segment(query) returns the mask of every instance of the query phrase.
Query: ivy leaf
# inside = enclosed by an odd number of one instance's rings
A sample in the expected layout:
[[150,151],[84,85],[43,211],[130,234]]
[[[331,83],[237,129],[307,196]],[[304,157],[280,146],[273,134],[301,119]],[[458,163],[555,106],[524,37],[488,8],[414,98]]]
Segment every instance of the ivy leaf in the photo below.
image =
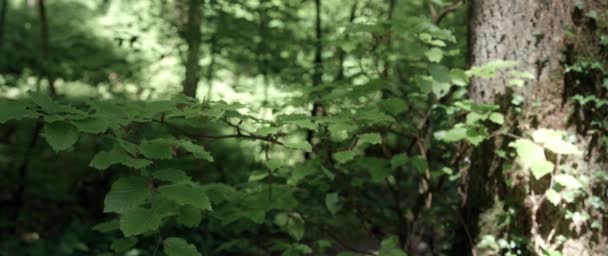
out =
[[151,209],[136,208],[120,216],[120,228],[124,235],[128,237],[139,235],[147,232],[157,230],[161,222],[161,218],[155,214]]
[[376,133],[366,133],[368,134],[363,134],[359,135],[359,140],[361,143],[380,144],[382,140],[380,134]]
[[52,148],[56,152],[68,149],[77,141],[79,136],[78,131],[75,126],[68,122],[62,121],[47,123],[44,128],[43,135],[46,139],[49,144]]
[[283,144],[288,148],[302,150],[306,152],[312,152],[312,147],[308,142],[304,141],[305,142],[290,142]]
[[199,209],[211,210],[211,204],[207,196],[204,191],[200,186],[189,183],[179,183],[181,184],[176,184],[160,186],[158,190],[161,196],[165,198],[176,202],[181,205],[190,205],[195,207]]
[[201,256],[197,249],[194,245],[190,244],[182,238],[171,237],[164,240],[163,244],[164,248],[164,251],[167,256]]
[[136,208],[147,200],[150,194],[147,180],[142,177],[125,177],[117,180],[112,186],[110,191],[106,196],[104,202],[104,212],[108,213],[110,212],[121,213],[125,213]]
[[352,160],[353,160],[356,154],[354,151],[348,150],[350,151],[344,151],[338,152],[333,155],[335,160],[339,163],[343,164]]

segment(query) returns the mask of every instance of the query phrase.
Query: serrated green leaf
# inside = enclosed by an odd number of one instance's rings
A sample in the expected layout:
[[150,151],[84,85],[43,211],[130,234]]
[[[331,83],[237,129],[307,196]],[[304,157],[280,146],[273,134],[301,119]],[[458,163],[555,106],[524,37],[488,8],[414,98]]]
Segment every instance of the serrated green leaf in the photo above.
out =
[[260,181],[264,179],[268,176],[268,171],[261,170],[258,170],[251,172],[248,179],[249,182],[253,182]]
[[407,162],[408,160],[408,156],[404,153],[400,153],[402,154],[395,155],[392,157],[390,162],[393,169],[404,166]]
[[120,228],[124,235],[124,236],[129,237],[139,235],[148,232],[156,230],[159,228],[161,222],[161,218],[155,214],[151,209],[136,208],[132,210],[121,215],[120,220]]
[[350,151],[345,151],[337,152],[333,154],[335,160],[342,164],[350,161],[353,160],[356,154],[354,151],[348,150]]
[[65,150],[71,147],[77,141],[79,136],[78,131],[75,126],[68,122],[62,121],[47,123],[44,128],[43,135],[55,152]]
[[94,226],[92,229],[98,231],[102,233],[108,233],[114,231],[119,230],[119,223],[120,223],[118,219],[113,219],[115,220],[112,220],[100,223]]
[[304,220],[302,218],[298,213],[280,213],[275,216],[275,224],[285,231],[296,240],[300,240],[303,238],[305,230]]
[[18,120],[30,118],[36,118],[38,115],[38,113],[32,109],[34,108],[30,104],[24,101],[0,100],[0,124],[2,124],[9,120]]
[[164,251],[167,256],[201,256],[197,249],[194,245],[190,244],[182,238],[172,237],[165,239],[163,243]]
[[406,101],[402,99],[393,97],[381,101],[380,103],[379,101],[379,106],[383,111],[393,115],[397,115],[403,113],[407,111],[409,107]]
[[136,208],[147,200],[150,194],[147,180],[142,177],[124,177],[117,180],[112,186],[110,191],[106,196],[104,202],[104,212],[108,213],[110,212],[121,213],[125,213]]
[[178,183],[180,184],[175,184],[160,186],[158,189],[159,194],[163,197],[167,199],[172,200],[181,205],[190,205],[195,207],[199,209],[211,210],[211,204],[207,196],[202,188],[198,185],[187,183]]
[[165,143],[157,142],[153,142],[155,141],[151,142],[146,142],[142,143],[139,147],[139,152],[147,158],[152,159],[171,159],[173,155],[173,151],[171,147],[171,145]]
[[146,159],[142,159],[130,158],[129,156],[129,158],[123,161],[122,164],[128,167],[136,169],[142,169],[152,164],[152,161]]
[[118,253],[123,252],[131,248],[136,245],[138,241],[136,237],[128,237],[126,238],[118,239],[113,241],[110,247],[112,250]]
[[186,181],[190,181],[191,178],[182,170],[168,168],[170,169],[164,169],[153,172],[152,175],[154,178],[159,180],[164,181],[175,183],[185,182]]
[[187,227],[193,228],[198,226],[201,222],[202,218],[201,210],[193,207],[189,205],[186,205],[181,207],[178,214],[176,219],[178,223]]
[[111,151],[103,151],[96,154],[93,158],[89,165],[91,167],[95,168],[99,170],[105,170],[110,166],[116,164],[121,163],[130,159],[130,157],[125,151],[120,148],[115,146]]
[[359,137],[359,142],[364,143],[376,144],[380,144],[382,141],[382,139],[379,133],[368,133],[366,134],[361,134],[357,137]]
[[503,114],[496,112],[492,112],[489,117],[490,121],[491,121],[497,124],[502,125],[504,122],[504,118]]
[[72,120],[72,122],[80,131],[90,133],[97,134],[105,132],[109,127],[109,124],[107,120],[99,117],[88,117],[88,118],[77,120]]
[[435,47],[430,49],[425,52],[425,55],[429,61],[437,63],[441,61],[443,58],[444,51],[439,48],[438,48]]

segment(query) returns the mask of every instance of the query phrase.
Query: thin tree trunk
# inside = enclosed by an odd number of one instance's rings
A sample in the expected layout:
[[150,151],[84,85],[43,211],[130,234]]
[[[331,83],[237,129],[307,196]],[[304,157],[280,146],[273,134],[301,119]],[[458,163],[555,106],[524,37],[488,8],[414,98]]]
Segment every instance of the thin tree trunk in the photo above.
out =
[[[6,24],[6,18],[9,6],[9,1],[7,0],[1,0],[0,7],[0,56],[5,56],[3,55],[4,37],[4,32]],[[0,65],[2,65],[5,59],[1,59],[3,60],[0,60]]]
[[[323,65],[322,52],[323,48],[322,37],[322,31],[321,8],[321,0],[315,0],[316,19],[315,20],[315,49],[313,65],[312,86],[315,87],[322,83],[323,69]],[[315,99],[313,102],[313,107],[311,111],[311,116],[315,117],[322,115],[323,111],[323,106]],[[307,130],[307,140],[312,146],[313,144],[314,130]],[[305,159],[310,159],[312,154],[309,152],[305,152]]]
[[[472,78],[469,94],[475,103],[497,104],[506,114],[506,123],[509,133],[527,137],[535,130],[541,128],[557,129],[577,133],[569,121],[574,113],[573,105],[568,102],[569,90],[573,85],[567,82],[564,67],[570,54],[567,30],[574,30],[575,25],[572,21],[572,16],[575,11],[575,1],[527,1],[473,0],[470,28],[470,48],[472,65],[481,66],[496,60],[504,60],[517,62],[516,70],[532,74],[534,78],[527,81],[525,86],[520,88],[509,86],[513,76],[510,70],[500,71],[493,79]],[[505,136],[497,136],[475,149],[470,156],[471,164],[462,175],[462,207],[463,229],[457,233],[471,232],[473,237],[493,235],[499,238],[502,232],[495,227],[496,223],[485,224],[479,220],[504,209],[495,202],[502,201],[518,210],[508,234],[530,237],[529,247],[535,254],[542,255],[542,246],[557,249],[555,237],[561,233],[570,238],[561,248],[563,255],[593,255],[590,242],[575,234],[565,234],[569,229],[560,227],[561,215],[544,200],[543,193],[549,187],[548,177],[538,180],[534,179],[527,170],[516,170],[521,176],[513,178],[513,187],[507,186],[503,168],[504,160],[495,154],[496,150],[509,150],[508,145],[512,139]],[[475,248],[470,248],[479,241],[469,241],[460,235],[453,250],[456,255],[475,254]],[[525,99],[520,114],[515,116],[511,101],[515,94]],[[578,133],[582,140],[577,145],[580,149],[590,150],[587,135]],[[580,166],[589,166],[586,161],[576,163]]]
[[[346,56],[346,52],[341,48],[338,48],[338,57],[339,67],[337,74],[335,78],[335,81],[341,81],[343,80],[345,76],[344,71],[344,64]],[[349,21],[349,25],[353,23],[356,17],[356,14],[358,7],[359,0],[356,0],[353,4],[350,11]]]
[[54,79],[52,78],[48,69],[49,40],[49,33],[47,13],[45,0],[38,0],[38,10],[40,25],[40,58],[41,72],[41,76],[47,80],[49,88],[50,93],[53,97],[57,95],[56,89],[54,83]]
[[188,49],[186,54],[185,73],[185,78],[183,84],[183,94],[189,97],[196,97],[198,85],[200,78],[200,70],[201,68],[199,64],[200,56],[200,50],[202,39],[201,27],[202,23],[202,0],[188,0],[187,20],[185,26],[185,35],[184,35]]

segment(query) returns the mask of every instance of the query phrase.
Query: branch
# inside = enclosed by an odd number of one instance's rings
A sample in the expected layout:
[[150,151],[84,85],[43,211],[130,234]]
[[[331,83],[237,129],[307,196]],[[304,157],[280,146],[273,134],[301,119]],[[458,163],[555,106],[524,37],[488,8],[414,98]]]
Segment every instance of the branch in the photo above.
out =
[[444,18],[450,13],[456,10],[462,5],[464,4],[464,0],[459,0],[451,5],[437,12],[433,6],[431,1],[429,1],[429,5],[433,24],[438,25],[439,25],[443,18]]

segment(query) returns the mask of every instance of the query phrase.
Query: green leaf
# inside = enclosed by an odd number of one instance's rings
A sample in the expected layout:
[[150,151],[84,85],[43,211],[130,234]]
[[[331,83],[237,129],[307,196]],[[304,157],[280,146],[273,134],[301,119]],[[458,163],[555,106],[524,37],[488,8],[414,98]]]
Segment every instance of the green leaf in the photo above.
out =
[[305,229],[305,225],[304,221],[301,216],[297,213],[280,213],[275,216],[275,223],[284,230],[291,236],[298,241],[302,239],[304,235]]
[[95,168],[99,170],[105,170],[110,166],[116,164],[121,163],[130,159],[130,158],[126,152],[120,148],[115,146],[112,150],[107,152],[103,151],[96,154],[88,166]]
[[281,167],[283,166],[283,162],[281,160],[275,159],[270,159],[264,163],[268,169],[272,171],[276,170]]
[[545,193],[545,194],[547,198],[553,205],[558,206],[561,200],[561,195],[560,197],[559,193],[552,189],[548,189]]
[[153,159],[171,159],[173,155],[173,151],[170,145],[165,143],[157,142],[143,142],[139,147],[139,152],[145,156],[146,158]]
[[409,107],[406,101],[400,98],[397,98],[393,97],[391,98],[385,99],[380,102],[379,101],[379,106],[383,111],[393,115],[397,115],[403,113],[407,111]]
[[54,151],[60,151],[65,150],[71,147],[77,141],[79,136],[78,131],[75,126],[68,122],[62,121],[47,123],[44,128],[43,135],[47,141]]
[[72,122],[80,131],[90,133],[97,134],[105,132],[109,127],[109,123],[106,120],[99,117],[89,117],[84,119],[78,120],[72,120]]
[[114,231],[119,230],[119,221],[118,219],[114,219],[112,220],[100,223],[94,226],[93,229],[102,233],[108,233]]
[[104,202],[104,212],[108,213],[110,212],[121,213],[125,213],[136,208],[147,200],[150,194],[147,180],[142,177],[125,177],[117,180],[112,186],[110,191],[106,196]]
[[504,118],[503,114],[496,112],[492,112],[489,117],[490,121],[491,121],[497,124],[502,125],[504,122]]
[[157,230],[159,227],[162,219],[158,216],[150,209],[137,208],[121,215],[120,220],[120,228],[124,235],[127,237],[139,235],[144,233]]
[[9,120],[19,120],[29,118],[37,118],[38,114],[33,108],[30,104],[24,101],[0,100],[0,124],[2,124]]
[[202,218],[201,210],[188,205],[181,207],[177,216],[177,222],[187,227],[193,228],[199,226],[200,222],[201,222]]
[[530,169],[533,175],[536,179],[539,179],[552,172],[555,167],[554,164],[550,162],[545,160],[540,160],[542,161],[537,161],[533,163],[530,165]]
[[569,189],[575,190],[583,187],[581,183],[574,177],[570,175],[566,174],[559,174],[561,175],[556,175],[554,178],[555,182]]
[[565,132],[556,130],[548,129],[538,129],[532,133],[533,140],[540,144],[544,147],[552,151],[557,154],[572,155],[579,155],[583,153],[574,145],[564,140],[563,137],[565,137]]
[[359,142],[363,143],[376,144],[380,144],[382,140],[380,134],[376,133],[368,133],[366,134],[362,134],[358,136],[359,138]]
[[329,193],[331,194],[327,194],[325,198],[325,205],[331,214],[334,215],[339,211],[341,207],[339,203],[339,198],[338,193]]
[[182,170],[168,168],[170,169],[164,169],[157,171],[153,172],[152,175],[154,178],[159,180],[164,181],[175,183],[190,181],[191,178]]
[[390,162],[393,169],[398,168],[403,166],[407,163],[408,159],[408,156],[404,153],[400,153],[402,154],[395,155],[392,157]]
[[443,59],[443,55],[444,51],[439,48],[438,48],[435,47],[430,49],[425,52],[425,55],[429,61],[437,63],[441,61]]
[[288,148],[302,150],[306,152],[312,152],[312,147],[308,142],[304,141],[305,142],[288,142],[283,145]]
[[202,188],[198,185],[187,183],[182,183],[178,184],[166,185],[158,187],[158,191],[162,197],[172,200],[181,205],[190,205],[195,207],[199,209],[211,210],[211,204],[207,196]]
[[114,240],[111,245],[111,249],[118,253],[123,252],[131,248],[136,245],[138,241],[136,237],[126,237],[128,238],[117,239],[119,240]]
[[182,238],[171,237],[166,239],[163,241],[164,251],[167,256],[201,256],[197,249],[194,245],[190,244]]
[[136,169],[142,169],[152,164],[152,161],[146,159],[142,159],[130,158],[129,156],[129,158],[123,161],[122,164],[128,167]]
[[400,249],[398,243],[398,239],[395,237],[389,237],[381,242],[379,253],[378,255],[381,256],[407,256],[407,254]]
[[264,179],[268,176],[268,171],[261,170],[258,170],[251,172],[248,179],[249,182],[253,182],[260,181]]
[[350,151],[343,151],[334,153],[334,159],[339,163],[343,164],[352,160],[353,160],[356,154],[354,151],[348,150]]
[[193,144],[191,141],[183,140],[178,144],[183,148],[183,149],[193,154],[193,156],[197,158],[206,160],[210,162],[213,162],[214,160],[211,154],[207,151],[201,146]]

